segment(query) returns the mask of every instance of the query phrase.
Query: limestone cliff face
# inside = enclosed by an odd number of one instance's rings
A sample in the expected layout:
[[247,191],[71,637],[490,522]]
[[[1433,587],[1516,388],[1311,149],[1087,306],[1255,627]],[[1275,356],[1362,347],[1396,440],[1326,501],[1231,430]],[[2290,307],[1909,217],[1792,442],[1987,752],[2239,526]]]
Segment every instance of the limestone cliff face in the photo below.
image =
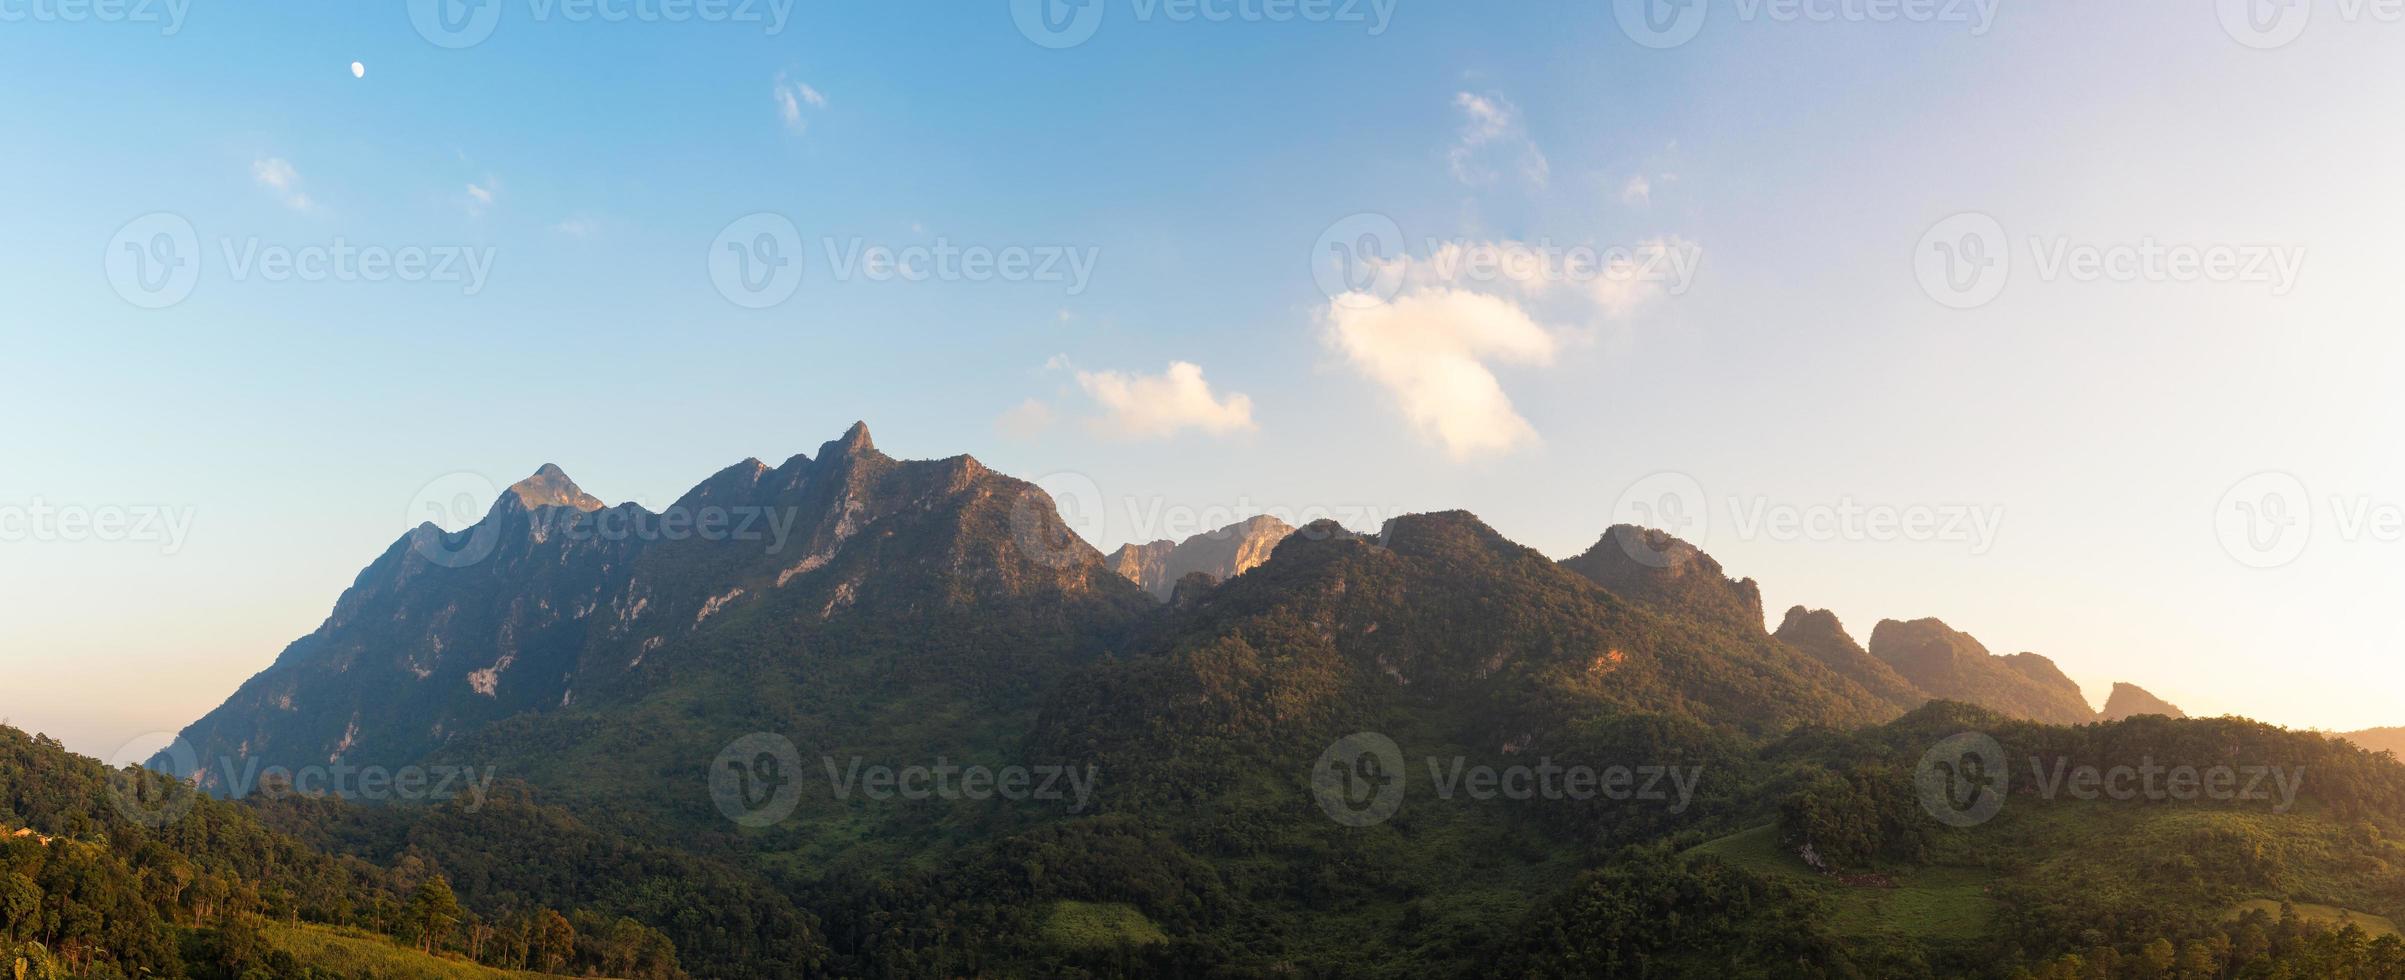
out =
[[1107,559],[1112,569],[1160,599],[1168,601],[1182,578],[1198,571],[1222,582],[1267,561],[1275,546],[1295,530],[1278,518],[1262,515],[1178,542],[1167,540],[1125,545]]
[[1867,651],[1931,696],[1979,705],[2004,714],[2054,724],[2080,724],[2095,721],[2097,716],[2076,684],[2063,675],[2050,659],[2030,652],[2005,657],[1992,654],[1974,638],[1932,618],[1909,621],[1883,620],[1874,630]]
[[1608,529],[1596,544],[1583,553],[1561,564],[1621,598],[1707,620],[1734,624],[1756,633],[1764,631],[1764,611],[1759,589],[1753,579],[1729,579],[1718,562],[1692,544],[1659,530],[1620,525]]
[[2161,715],[2173,718],[2189,717],[2182,709],[2133,684],[2116,683],[2101,715],[2101,721],[2116,721],[2139,715]]
[[[1148,610],[1149,604],[1058,519],[1056,504],[1039,488],[989,470],[970,457],[900,461],[877,451],[865,426],[857,425],[812,456],[796,455],[778,467],[747,459],[712,476],[660,514],[630,503],[607,507],[551,465],[502,493],[479,524],[451,533],[429,523],[403,534],[345,590],[324,623],[182,734],[204,766],[201,785],[212,790],[228,765],[295,766],[336,761],[392,765],[412,762],[501,720],[638,699],[736,647],[767,662],[803,657],[813,634],[860,624],[921,623],[946,615],[1021,623],[1068,623],[1045,635],[1077,635],[1089,623],[1105,629]],[[1064,654],[1002,639],[903,645],[947,656],[945,676],[1022,675],[1054,668]]]
[[1929,695],[1907,680],[1892,667],[1869,654],[1845,630],[1833,612],[1796,606],[1789,610],[1773,637],[1817,660],[1884,700],[1908,711],[1930,700]]

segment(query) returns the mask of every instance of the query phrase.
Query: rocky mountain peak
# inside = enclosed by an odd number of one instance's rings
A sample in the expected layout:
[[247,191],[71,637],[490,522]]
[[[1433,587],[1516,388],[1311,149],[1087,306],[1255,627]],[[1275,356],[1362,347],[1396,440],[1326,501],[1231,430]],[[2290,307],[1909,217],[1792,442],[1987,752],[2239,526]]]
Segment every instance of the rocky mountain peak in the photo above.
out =
[[2096,715],[2081,691],[2050,659],[2031,652],[2005,657],[1992,654],[1979,641],[1933,617],[1910,621],[1883,620],[1874,628],[1867,652],[1932,696],[1979,705],[2001,713],[2054,724],[2078,724],[2093,721]]
[[1268,560],[1278,543],[1286,539],[1296,529],[1274,516],[1260,515],[1174,543],[1167,539],[1142,544],[1130,543],[1117,550],[1107,559],[1112,569],[1162,600],[1172,600],[1180,580],[1193,573],[1204,573],[1216,582],[1234,577]]
[[1787,611],[1781,624],[1775,632],[1778,637],[1789,642],[1836,642],[1851,646],[1856,644],[1833,611],[1825,609],[1814,610],[1798,604]]
[[1929,697],[1889,665],[1870,656],[1846,631],[1836,615],[1827,609],[1813,610],[1800,605],[1789,609],[1774,635],[1775,639],[1823,663],[1888,703],[1907,710],[1920,707]]
[[2165,701],[2136,685],[2124,682],[2116,682],[2101,715],[2103,721],[2116,721],[2139,715],[2161,715],[2173,718],[2187,718],[2187,714],[2177,706]]
[[1662,530],[1626,525],[1611,526],[1586,552],[1562,562],[1564,566],[1622,598],[1637,602],[1670,607],[1685,613],[1750,625],[1753,630],[1762,630],[1764,613],[1759,588],[1752,579],[1730,579],[1716,560],[1693,545]]
[[856,421],[842,436],[821,446],[818,455],[819,460],[823,462],[837,458],[871,454],[877,451],[865,422]]
[[520,507],[530,511],[546,507],[565,507],[588,512],[603,509],[606,505],[599,499],[583,491],[555,464],[546,463],[531,476],[512,485],[503,495],[502,501],[514,499]]

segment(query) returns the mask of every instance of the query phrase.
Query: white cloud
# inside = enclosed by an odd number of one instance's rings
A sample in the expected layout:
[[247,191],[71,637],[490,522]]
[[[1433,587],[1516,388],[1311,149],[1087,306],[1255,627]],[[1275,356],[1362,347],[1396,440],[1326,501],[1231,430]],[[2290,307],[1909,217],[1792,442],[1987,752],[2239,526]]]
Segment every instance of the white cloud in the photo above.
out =
[[587,217],[579,216],[563,220],[552,227],[554,231],[575,238],[588,238],[598,233],[600,229],[598,220]]
[[1550,180],[1550,164],[1541,150],[1527,134],[1516,106],[1499,96],[1480,95],[1464,91],[1456,94],[1453,105],[1465,115],[1463,125],[1447,159],[1453,176],[1465,184],[1489,184],[1497,178],[1497,166],[1509,163],[1532,185],[1543,188]]
[[1107,413],[1098,425],[1107,432],[1133,438],[1163,438],[1191,428],[1217,436],[1256,429],[1248,396],[1231,392],[1224,399],[1214,395],[1199,366],[1183,361],[1171,363],[1162,375],[1133,375],[1121,372],[1076,372],[1076,381]]
[[1587,296],[1607,318],[1622,318],[1663,296],[1683,293],[1692,283],[1702,261],[1703,249],[1695,243],[1677,236],[1651,238],[1623,254],[1613,255],[1605,260],[1602,271],[1585,284]]
[[270,157],[256,160],[252,166],[252,174],[259,184],[275,192],[287,207],[297,211],[309,211],[315,206],[313,200],[299,189],[300,177],[292,164],[281,158]]
[[[1631,247],[1554,249],[1511,240],[1447,242],[1422,259],[1406,256],[1390,261],[1379,280],[1395,287],[1390,298],[1359,291],[1335,298],[1321,315],[1327,341],[1354,369],[1386,389],[1415,431],[1457,460],[1512,451],[1539,440],[1534,427],[1517,412],[1490,363],[1546,367],[1565,344],[1588,341],[1602,321],[1624,318],[1657,297],[1685,290],[1700,263],[1701,248],[1680,238],[1659,238]],[[1532,307],[1587,328],[1547,326]]]
[[996,428],[1007,437],[1023,440],[1031,439],[1050,428],[1055,420],[1055,412],[1049,405],[1037,399],[1029,398],[996,418]]
[[1416,431],[1442,447],[1456,460],[1509,451],[1537,441],[1535,429],[1516,411],[1487,361],[1542,366],[1551,363],[1560,342],[1514,301],[1500,296],[1453,288],[1417,289],[1386,303],[1363,303],[1358,295],[1333,301],[1326,314],[1329,343],[1356,368],[1388,390]]
[[828,103],[823,93],[808,84],[791,80],[786,74],[779,72],[772,92],[780,117],[787,127],[798,134],[807,130],[807,121],[804,116],[805,107],[812,109],[824,109]]
[[1637,207],[1650,204],[1652,188],[1651,182],[1644,175],[1635,175],[1628,178],[1620,190],[1620,198],[1623,204],[1633,207]]

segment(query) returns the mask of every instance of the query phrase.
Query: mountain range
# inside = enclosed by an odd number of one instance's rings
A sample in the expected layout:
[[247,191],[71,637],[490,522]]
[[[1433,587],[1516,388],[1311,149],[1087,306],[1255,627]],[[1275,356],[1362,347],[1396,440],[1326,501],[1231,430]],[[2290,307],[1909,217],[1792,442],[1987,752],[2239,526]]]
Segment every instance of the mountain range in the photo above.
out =
[[[2215,903],[2290,895],[2405,913],[2405,885],[2386,893],[2388,850],[2300,884],[2242,868],[2190,869],[2179,888],[2075,896],[2117,902],[2113,929],[2079,940],[2074,896],[2033,875],[2044,849],[2079,846],[2078,821],[2112,819],[2124,834],[2240,833],[2018,802],[1985,853],[1917,816],[1910,779],[1923,747],[1969,728],[2067,756],[2255,751],[2346,778],[2309,787],[2310,820],[2246,830],[2304,857],[2405,793],[2405,768],[2323,739],[2233,720],[2196,721],[2129,684],[2099,714],[2048,658],[1998,654],[1934,618],[1880,621],[1864,646],[1829,611],[1795,607],[1769,630],[1758,585],[1661,530],[1615,525],[1582,554],[1555,561],[1460,511],[1401,516],[1374,530],[1256,518],[1211,533],[1099,552],[1066,527],[1045,491],[967,458],[896,460],[857,425],[813,454],[721,469],[661,512],[602,502],[551,465],[507,489],[471,528],[413,527],[366,567],[316,630],[294,642],[150,765],[239,805],[297,845],[378,871],[360,888],[406,888],[440,874],[491,921],[534,922],[541,907],[655,931],[685,971],[701,976],[884,975],[1610,975],[1601,963],[1656,962],[1660,976],[1747,962],[1739,975],[1922,975],[2212,932]],[[337,798],[256,798],[257,773],[336,765],[473,770],[494,781],[490,796],[377,805]],[[1662,797],[1525,798],[1460,792],[1462,772],[1649,769]],[[1847,911],[1878,898],[1842,881],[1917,881],[1980,883],[1936,901],[1957,924],[1863,933]],[[1065,773],[1054,795],[877,795],[876,771]],[[1329,774],[1341,748],[1388,745],[1398,766]],[[1364,810],[1365,772],[1389,781],[1400,807]],[[356,923],[330,899],[318,921]]]
[[[813,664],[827,642],[894,615],[960,622],[967,635],[929,649],[889,650],[885,671],[942,684],[974,677],[964,693],[981,698],[1036,689],[1141,623],[1182,578],[1202,572],[1204,588],[1251,573],[1286,548],[1295,529],[1266,516],[1173,543],[1130,544],[1106,559],[1068,530],[1040,489],[989,470],[969,456],[906,463],[878,453],[864,424],[776,467],[749,459],[714,474],[658,515],[631,504],[608,507],[551,465],[504,491],[478,525],[451,533],[429,524],[409,530],[363,571],[323,624],[181,735],[204,764],[198,785],[221,791],[229,772],[330,762],[393,766],[424,760],[500,726],[535,729],[657,698],[725,671],[733,646],[795,664]],[[1294,565],[1326,548],[1408,557],[1441,541],[1450,550],[1512,556],[1479,571],[1544,567],[1544,577],[1511,582],[1573,595],[1602,609],[1530,626],[1552,643],[1616,620],[1634,624],[1582,643],[1611,664],[1610,695],[1670,696],[1703,712],[1726,698],[1677,684],[1715,684],[1741,674],[1792,689],[1727,720],[1739,725],[1872,721],[1946,697],[2037,720],[2071,723],[2096,717],[2053,663],[2032,653],[2000,658],[1936,620],[1880,623],[1866,656],[1828,615],[1793,610],[1777,635],[1764,632],[1758,587],[1727,578],[1710,556],[1660,531],[1614,526],[1587,552],[1556,564],[1505,540],[1465,513],[1398,518],[1372,541],[1331,525],[1292,546]],[[1466,670],[1482,678],[1507,672],[1504,654],[1470,665],[1411,663],[1399,651],[1369,658],[1396,683]],[[1683,658],[1646,649],[1632,630],[1669,639],[1682,633],[1654,617],[1706,625],[1722,635]],[[816,665],[851,686],[880,687],[868,664],[854,658]],[[1288,608],[1299,600],[1291,586],[1266,598]],[[814,677],[812,698],[844,690]],[[1568,586],[1581,578],[1620,603]]]

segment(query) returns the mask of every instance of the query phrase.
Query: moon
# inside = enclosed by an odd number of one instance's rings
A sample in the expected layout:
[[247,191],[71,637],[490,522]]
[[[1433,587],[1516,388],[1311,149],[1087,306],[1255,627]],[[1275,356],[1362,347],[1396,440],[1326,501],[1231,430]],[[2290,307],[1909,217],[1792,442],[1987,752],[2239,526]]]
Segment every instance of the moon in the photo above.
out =
[[363,78],[365,71],[363,63],[355,61],[350,64],[350,70],[355,78]]

